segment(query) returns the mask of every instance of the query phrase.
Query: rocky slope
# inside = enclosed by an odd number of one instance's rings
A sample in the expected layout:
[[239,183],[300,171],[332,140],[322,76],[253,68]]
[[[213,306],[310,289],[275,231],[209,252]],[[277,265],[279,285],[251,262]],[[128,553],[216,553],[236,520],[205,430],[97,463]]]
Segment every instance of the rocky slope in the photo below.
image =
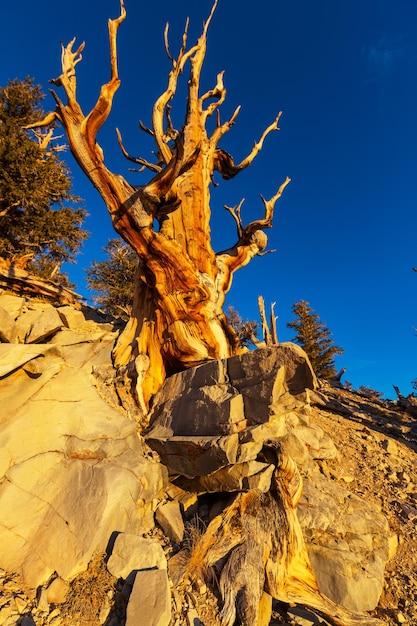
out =
[[386,624],[417,624],[417,420],[415,416],[398,407],[396,402],[373,401],[353,391],[327,388],[318,400],[315,420],[322,425],[336,443],[339,453],[338,460],[321,463],[321,470],[336,483],[341,483],[351,492],[377,504],[388,520],[391,534],[391,557],[385,568],[384,588],[377,607],[371,614],[380,617]]
[[[169,380],[157,400],[146,439],[137,434],[138,426],[121,406],[120,397],[123,392],[112,371],[110,352],[118,331],[116,324],[85,308],[84,312],[0,293],[0,395],[3,412],[0,424],[0,584],[0,626],[13,624],[62,626],[104,624],[111,626],[142,624],[218,624],[219,614],[215,585],[180,586],[184,548],[196,546],[208,524],[241,492],[269,490],[273,467],[258,457],[264,443],[271,438],[282,440],[296,461],[304,480],[304,491],[297,509],[310,557],[322,591],[350,610],[365,612],[389,625],[417,623],[417,535],[416,418],[395,403],[372,400],[350,390],[317,385],[293,348],[284,348],[285,361],[272,365],[276,353],[264,353],[259,361],[253,355],[223,367],[215,364]],[[273,601],[271,618],[264,624],[319,624],[327,621],[304,606]]]

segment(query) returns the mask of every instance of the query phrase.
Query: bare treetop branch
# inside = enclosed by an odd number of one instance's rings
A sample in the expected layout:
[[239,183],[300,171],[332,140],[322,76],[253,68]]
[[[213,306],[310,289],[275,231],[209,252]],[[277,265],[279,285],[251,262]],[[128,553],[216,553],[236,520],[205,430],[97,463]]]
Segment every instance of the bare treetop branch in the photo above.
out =
[[87,117],[86,122],[86,133],[87,141],[91,144],[94,142],[98,131],[106,120],[111,110],[114,95],[119,87],[120,83],[117,64],[117,32],[120,25],[124,20],[126,16],[124,4],[124,0],[120,0],[120,16],[114,19],[110,19],[108,23],[110,50],[111,77],[108,83],[102,86],[98,100],[94,107]]
[[213,114],[216,109],[218,109],[225,100],[226,96],[226,90],[223,83],[224,70],[217,75],[217,82],[215,87],[207,92],[200,98],[200,102],[203,103],[207,100],[212,98],[216,98],[217,100],[209,105],[202,115],[204,122]]
[[[264,141],[268,134],[279,129],[278,125],[282,112],[280,112],[272,123],[265,129],[260,138],[255,144],[251,152],[239,164],[235,164],[233,157],[225,151],[219,148],[214,152],[214,168],[221,174],[224,179],[230,179],[249,166],[262,149]],[[222,125],[218,125],[212,135],[210,141],[212,149],[217,146],[222,136],[228,132],[234,123],[237,116],[240,110],[239,106],[230,119]]]
[[283,192],[286,187],[292,180],[287,176],[285,180],[281,185],[275,195],[268,201],[261,195],[261,198],[265,206],[265,220],[270,223],[272,222],[273,212],[276,201],[281,197]]
[[210,13],[203,27],[203,35],[206,36],[207,34],[208,28],[212,20],[213,16],[218,4],[218,0],[214,0],[214,2]]
[[241,239],[243,232],[243,225],[241,217],[241,208],[245,200],[246,199],[242,198],[238,205],[234,207],[230,207],[226,205],[224,207],[232,216],[235,221],[237,228],[238,239]]
[[85,42],[82,42],[75,52],[71,51],[75,42],[75,38],[73,38],[65,48],[61,42],[61,58],[62,74],[56,79],[49,80],[52,84],[63,87],[68,100],[68,104],[78,115],[82,115],[81,109],[76,99],[76,74],[75,67],[82,59],[82,52],[85,46]]
[[126,159],[137,164],[149,169],[154,172],[159,173],[162,169],[162,167],[156,164],[153,164],[144,159],[140,157],[134,157],[128,153],[124,146],[122,139],[121,134],[118,128],[116,128],[116,133],[118,142],[122,152]]
[[265,138],[267,137],[269,133],[279,130],[278,124],[280,119],[282,115],[282,112],[279,112],[274,121],[265,129],[260,138],[254,145],[252,150],[247,157],[240,162],[236,167],[239,172],[249,166],[262,149]]

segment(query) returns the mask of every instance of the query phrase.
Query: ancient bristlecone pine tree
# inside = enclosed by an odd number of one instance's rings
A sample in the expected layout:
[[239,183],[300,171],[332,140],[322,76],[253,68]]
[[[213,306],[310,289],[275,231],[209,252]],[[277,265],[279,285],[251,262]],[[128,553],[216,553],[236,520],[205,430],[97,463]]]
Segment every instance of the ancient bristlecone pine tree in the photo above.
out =
[[[246,158],[236,165],[228,153],[217,146],[235,122],[239,107],[226,122],[221,123],[219,109],[226,96],[222,73],[218,74],[215,86],[205,93],[200,93],[200,77],[206,50],[207,31],[217,4],[216,0],[197,44],[187,47],[187,24],[184,33],[181,48],[176,58],[171,54],[168,43],[168,27],[165,32],[166,51],[172,65],[166,89],[153,105],[152,128],[141,127],[153,136],[157,149],[157,163],[133,157],[125,150],[119,133],[119,143],[125,156],[155,174],[147,185],[141,186],[132,185],[106,167],[102,149],[95,139],[111,110],[113,98],[120,84],[117,63],[116,39],[118,28],[126,16],[124,1],[120,0],[120,17],[109,21],[111,76],[109,82],[103,86],[94,108],[85,116],[76,97],[76,65],[81,61],[84,42],[73,52],[74,40],[62,49],[62,74],[51,82],[64,90],[68,102],[64,102],[52,91],[57,106],[38,126],[46,126],[58,120],[64,128],[74,157],[103,198],[111,217],[114,228],[136,252],[140,260],[136,282],[132,317],[120,339],[114,354],[116,367],[127,366],[136,381],[137,400],[145,411],[151,396],[157,391],[167,374],[210,360],[231,356],[237,351],[236,337],[226,320],[222,308],[226,294],[230,287],[233,273],[265,249],[268,240],[263,230],[271,227],[274,205],[288,182],[288,177],[270,200],[263,199],[265,212],[262,218],[243,226],[240,214],[241,205],[228,209],[237,224],[237,242],[228,249],[216,254],[212,249],[210,235],[210,188],[215,170],[225,179],[230,179],[250,165],[261,149],[266,136],[278,128],[280,113],[263,133]],[[184,128],[174,129],[170,114],[170,103],[176,92],[178,79],[188,64],[189,68],[188,92]],[[218,120],[211,135],[207,132],[206,122],[214,114]]]
[[[111,76],[109,82],[102,86],[98,101],[88,115],[84,115],[76,99],[76,66],[80,61],[84,43],[73,53],[74,39],[62,51],[62,74],[51,83],[63,88],[67,102],[63,102],[54,91],[56,109],[35,126],[47,126],[58,120],[64,127],[73,156],[104,199],[116,231],[139,256],[132,315],[114,350],[115,365],[135,381],[136,399],[145,414],[150,399],[160,387],[166,375],[210,360],[229,357],[238,351],[237,335],[228,324],[222,309],[234,272],[266,249],[267,240],[264,230],[271,227],[275,203],[289,181],[288,177],[270,200],[264,200],[264,217],[242,226],[241,205],[228,209],[237,224],[237,242],[228,249],[216,254],[212,249],[210,237],[210,188],[215,170],[228,180],[250,165],[261,149],[267,135],[278,128],[280,113],[264,132],[247,157],[237,164],[218,144],[235,122],[239,109],[225,122],[221,123],[219,111],[226,95],[221,72],[212,90],[200,94],[200,77],[206,50],[207,31],[217,4],[216,0],[196,45],[187,47],[187,26],[177,58],[170,53],[167,28],[165,32],[165,47],[172,65],[166,89],[153,105],[152,128],[142,128],[153,136],[157,150],[157,163],[133,157],[125,150],[119,133],[119,143],[125,156],[153,173],[152,179],[145,186],[135,186],[108,170],[96,136],[110,113],[113,98],[120,84],[117,66],[116,39],[118,28],[125,18],[124,2],[120,0],[120,17],[109,21]],[[338,626],[368,625],[377,622],[357,614],[351,614],[321,596],[312,570],[295,510],[303,486],[295,462],[273,442],[261,451],[266,461],[276,466],[270,490],[264,495],[258,488],[240,493],[228,507],[212,521],[193,550],[177,593],[184,593],[188,603],[188,585],[204,577],[214,563],[224,564],[219,583],[223,606],[219,619],[223,626],[234,626],[236,614],[243,626],[269,624],[272,597],[287,602],[304,602],[326,615],[329,622]],[[178,80],[186,65],[190,68],[184,128],[175,130],[170,113],[170,103],[176,93]],[[265,343],[277,343],[272,309],[272,333],[268,331],[262,305]],[[218,118],[211,135],[207,131],[206,122],[214,114]]]

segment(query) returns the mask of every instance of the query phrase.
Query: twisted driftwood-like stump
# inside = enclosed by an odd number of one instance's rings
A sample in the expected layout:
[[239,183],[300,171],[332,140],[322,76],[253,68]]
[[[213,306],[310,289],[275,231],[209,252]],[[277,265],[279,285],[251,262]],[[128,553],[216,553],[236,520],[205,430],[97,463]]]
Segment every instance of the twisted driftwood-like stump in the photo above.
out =
[[270,622],[272,598],[283,602],[300,604],[310,608],[335,626],[376,626],[381,624],[380,620],[371,618],[367,615],[351,612],[336,604],[321,594],[308,556],[301,528],[296,513],[296,507],[302,491],[302,480],[294,461],[273,442],[264,447],[261,456],[263,460],[275,464],[275,469],[270,490],[266,493],[254,490],[238,494],[233,503],[213,519],[191,550],[179,590],[193,584],[198,588],[201,584],[216,581],[222,604],[220,611],[220,622],[222,626],[233,626],[236,622],[244,626],[265,626]]

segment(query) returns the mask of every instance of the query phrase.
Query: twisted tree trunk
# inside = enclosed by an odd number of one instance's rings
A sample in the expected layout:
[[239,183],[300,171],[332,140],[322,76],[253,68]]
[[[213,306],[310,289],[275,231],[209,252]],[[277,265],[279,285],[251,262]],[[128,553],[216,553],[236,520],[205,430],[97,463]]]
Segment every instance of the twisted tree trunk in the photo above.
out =
[[[167,374],[214,359],[230,356],[238,350],[235,334],[228,324],[222,308],[234,272],[264,250],[268,240],[262,230],[272,226],[274,204],[288,183],[288,177],[270,201],[264,200],[265,216],[243,227],[240,215],[240,206],[228,209],[237,224],[237,241],[229,249],[217,254],[212,250],[210,234],[210,187],[215,169],[226,179],[230,179],[250,164],[261,149],[266,136],[278,128],[279,114],[242,162],[236,165],[232,157],[217,145],[231,127],[240,111],[238,107],[229,120],[221,124],[219,109],[226,96],[222,73],[218,74],[216,85],[206,93],[200,94],[200,75],[206,51],[207,31],[217,4],[216,0],[195,46],[187,47],[187,22],[179,54],[174,59],[168,47],[168,26],[165,31],[165,46],[171,65],[167,87],[153,107],[152,128],[141,127],[154,138],[157,147],[158,163],[151,163],[141,157],[132,157],[126,150],[118,132],[119,143],[126,158],[153,172],[154,176],[146,186],[135,186],[108,170],[104,163],[103,152],[96,140],[97,133],[109,115],[114,95],[119,86],[116,43],[117,32],[126,15],[123,0],[120,0],[120,17],[109,21],[111,75],[109,82],[103,86],[96,104],[87,116],[83,114],[76,97],[76,64],[81,61],[82,43],[74,53],[74,40],[62,49],[62,75],[50,82],[63,88],[67,99],[65,104],[53,90],[57,108],[36,126],[47,126],[57,120],[64,126],[73,156],[101,195],[108,209],[115,229],[140,257],[132,317],[114,352],[116,366],[128,366],[135,371],[137,401],[145,413],[151,397],[159,388]],[[170,102],[176,93],[178,80],[187,63],[190,69],[185,124],[178,132],[173,126],[170,115]],[[206,129],[206,121],[216,112],[218,122],[210,136]]]

